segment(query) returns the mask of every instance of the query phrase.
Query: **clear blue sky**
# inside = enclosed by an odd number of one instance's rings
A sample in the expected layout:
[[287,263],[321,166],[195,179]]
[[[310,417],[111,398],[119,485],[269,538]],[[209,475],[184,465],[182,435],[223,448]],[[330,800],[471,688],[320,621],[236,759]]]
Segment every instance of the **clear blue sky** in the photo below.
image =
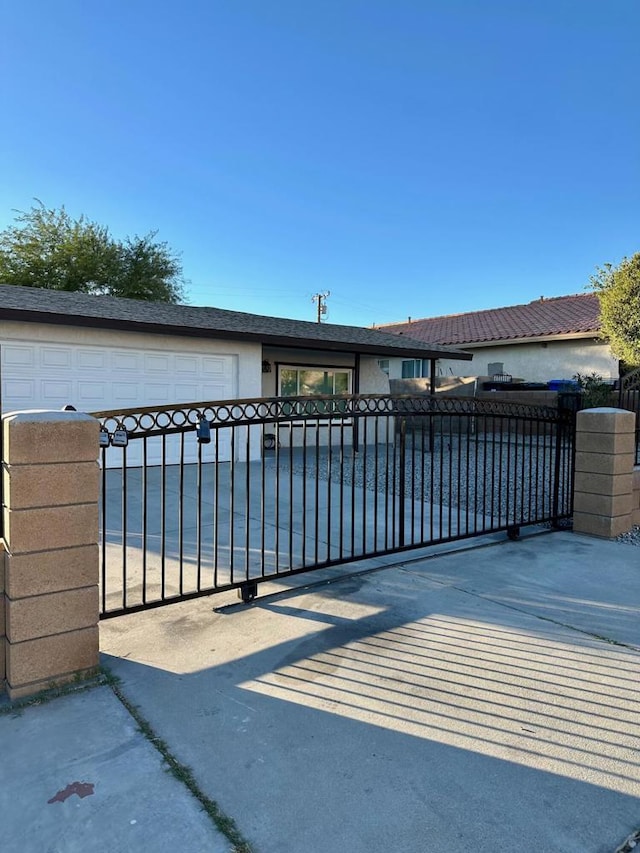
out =
[[28,210],[34,197],[108,225],[117,237],[153,230],[182,255],[190,302],[296,318],[314,318],[313,292],[330,289],[328,320],[360,325],[493,307],[582,291],[597,265],[640,251],[640,2],[634,0],[124,0],[7,0],[0,11],[0,229],[13,221],[12,209]]

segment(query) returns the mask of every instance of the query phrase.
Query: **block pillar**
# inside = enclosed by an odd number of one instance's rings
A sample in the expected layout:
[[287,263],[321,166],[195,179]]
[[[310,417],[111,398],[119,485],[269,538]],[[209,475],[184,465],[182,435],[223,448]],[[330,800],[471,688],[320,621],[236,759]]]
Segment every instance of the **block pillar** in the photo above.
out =
[[6,645],[5,632],[5,602],[4,587],[5,565],[5,555],[4,542],[0,539],[0,693],[5,692],[6,683],[5,678]]
[[633,525],[633,491],[635,444],[635,413],[614,408],[592,408],[577,413],[573,530],[577,532],[613,539],[621,533],[629,531]]
[[99,422],[85,414],[63,411],[14,413],[3,417],[4,462],[3,469],[4,507],[4,574],[6,689],[11,699],[27,696],[90,673],[98,664],[99,573],[98,556],[98,520],[99,474],[97,459],[99,444]]

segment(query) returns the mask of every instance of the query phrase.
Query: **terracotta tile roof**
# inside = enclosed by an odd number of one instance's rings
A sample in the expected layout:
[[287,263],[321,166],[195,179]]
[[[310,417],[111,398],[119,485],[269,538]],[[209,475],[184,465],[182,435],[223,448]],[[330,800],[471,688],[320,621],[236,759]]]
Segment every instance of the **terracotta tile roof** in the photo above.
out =
[[594,294],[580,294],[537,300],[523,305],[415,320],[405,323],[381,324],[376,326],[387,332],[411,336],[416,339],[444,345],[458,345],[494,341],[501,341],[571,334],[598,334],[600,327],[598,297]]
[[199,337],[215,337],[238,340],[251,340],[267,344],[337,351],[355,352],[383,357],[398,356],[417,358],[449,357],[470,360],[471,356],[422,339],[418,340],[407,334],[402,337],[376,329],[279,318],[215,308],[150,302],[109,296],[101,296],[17,286],[0,285],[0,319],[135,330],[144,332]]

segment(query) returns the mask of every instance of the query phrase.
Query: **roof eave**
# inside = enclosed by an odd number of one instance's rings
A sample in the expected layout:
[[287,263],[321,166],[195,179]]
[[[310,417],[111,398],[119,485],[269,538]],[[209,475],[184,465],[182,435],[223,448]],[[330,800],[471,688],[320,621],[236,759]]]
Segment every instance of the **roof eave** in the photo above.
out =
[[246,331],[242,332],[191,326],[151,323],[129,320],[81,315],[72,315],[30,310],[0,307],[0,319],[22,322],[38,322],[53,325],[61,325],[141,332],[149,334],[170,335],[195,338],[215,338],[227,340],[251,340],[257,343],[300,349],[318,349],[336,352],[350,352],[381,357],[394,357],[405,356],[409,358],[434,359],[442,358],[469,361],[473,358],[472,354],[455,349],[443,347],[435,350],[425,348],[395,347],[383,344],[377,345],[308,338],[298,338],[290,336]]
[[454,347],[463,349],[484,347],[505,346],[515,344],[523,344],[567,341],[589,339],[600,339],[600,329],[562,334],[533,336],[529,337],[513,338],[505,338],[490,340],[456,343]]

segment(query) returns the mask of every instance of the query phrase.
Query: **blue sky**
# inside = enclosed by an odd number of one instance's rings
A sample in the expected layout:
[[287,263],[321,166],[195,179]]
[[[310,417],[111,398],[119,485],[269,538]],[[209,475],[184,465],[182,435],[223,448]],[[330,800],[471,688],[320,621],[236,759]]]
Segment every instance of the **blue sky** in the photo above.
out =
[[328,321],[363,325],[493,307],[582,291],[596,266],[640,251],[640,4],[635,0],[177,0],[114,0],[100,4],[77,0],[8,0],[0,13],[0,229],[13,221],[13,209],[28,210],[34,197],[108,225],[116,236],[154,231],[182,255],[190,303],[313,320],[312,293],[330,289]]

